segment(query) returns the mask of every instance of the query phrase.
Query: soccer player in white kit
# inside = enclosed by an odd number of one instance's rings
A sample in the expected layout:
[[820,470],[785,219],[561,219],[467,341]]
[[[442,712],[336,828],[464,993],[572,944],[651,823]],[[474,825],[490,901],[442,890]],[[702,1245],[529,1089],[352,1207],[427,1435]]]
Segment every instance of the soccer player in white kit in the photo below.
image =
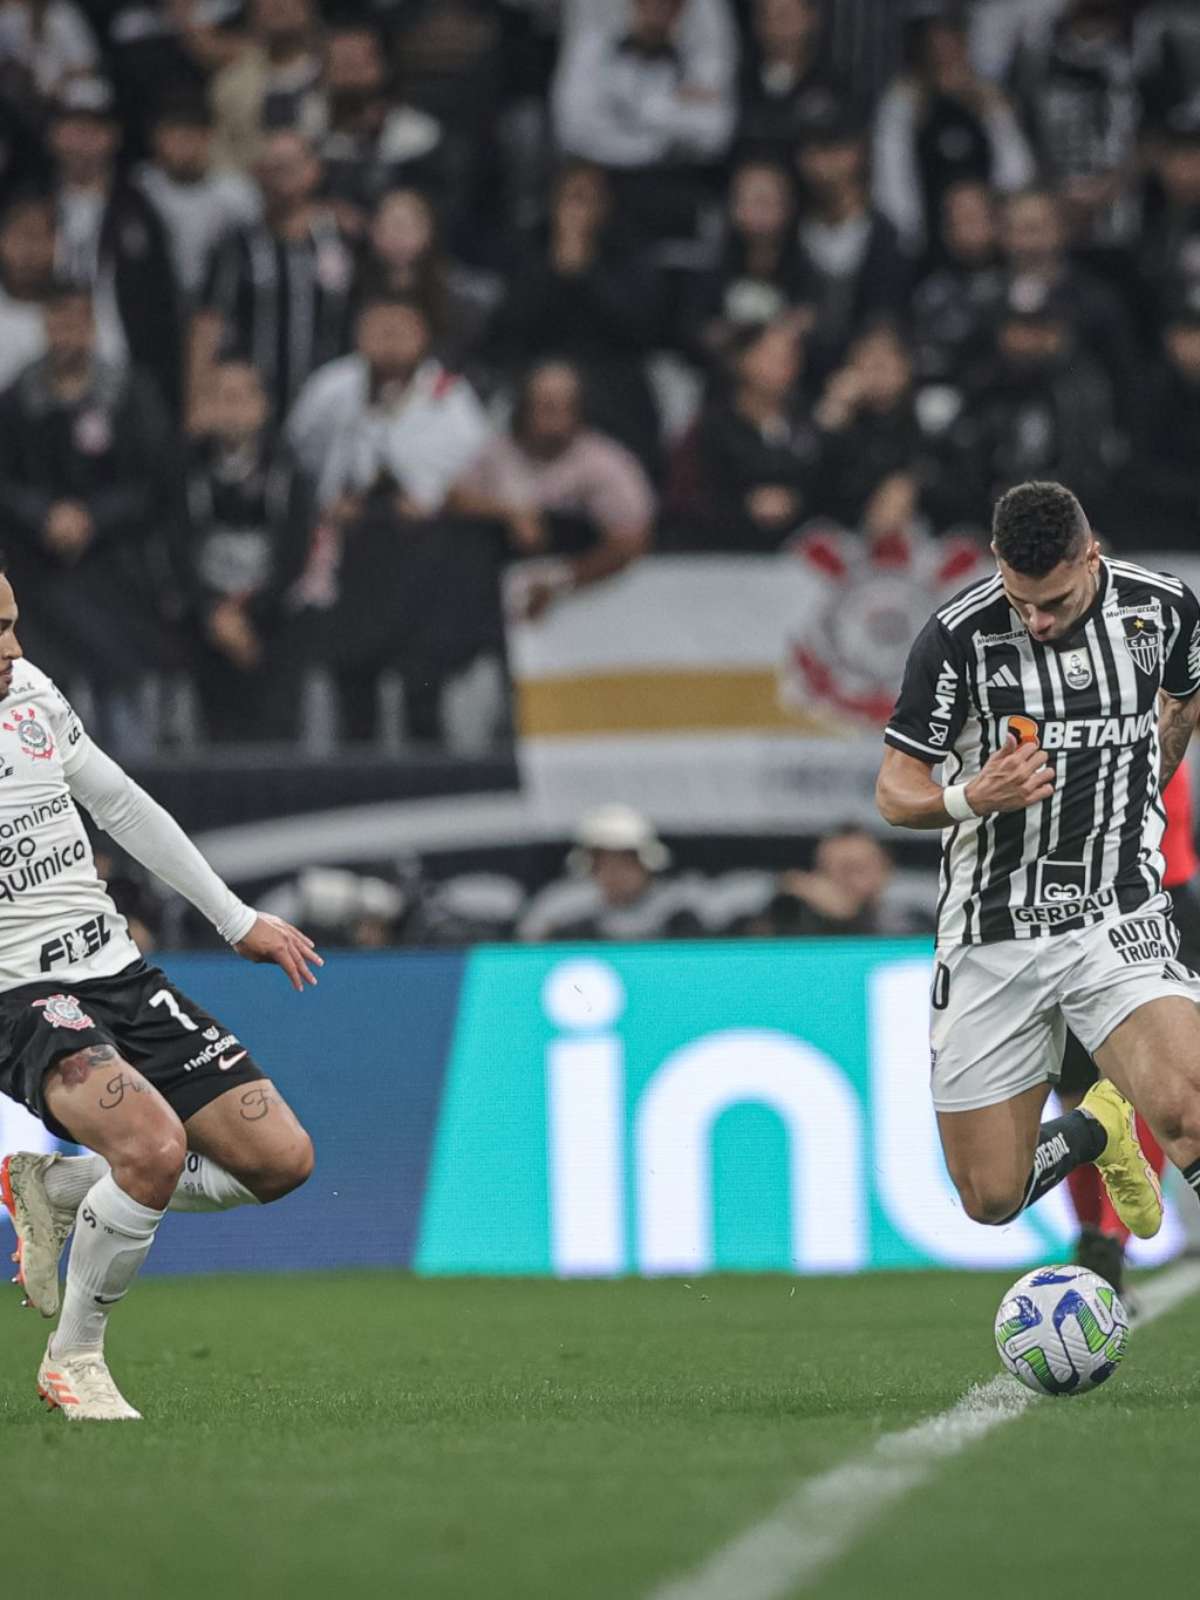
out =
[[[104,1339],[111,1306],[124,1296],[148,1253],[165,1210],[207,1211],[275,1200],[305,1182],[314,1161],[309,1136],[241,1041],[142,959],[98,874],[77,807],[81,804],[130,854],[193,903],[242,956],[279,965],[299,992],[313,982],[320,960],[307,937],[281,919],[256,913],[230,892],[170,816],[94,745],[54,684],[22,656],[16,633],[18,610],[11,586],[0,576],[0,1091],[27,1107],[54,1133],[96,1152],[86,1156],[14,1154],[0,1163],[0,1194],[18,1234],[18,1277],[28,1302],[49,1318],[62,1311],[38,1373],[38,1394],[71,1420],[138,1420],[139,1414],[119,1393],[105,1362]],[[61,1297],[58,1260],[73,1229],[74,1239]]]
[[[1102,555],[1081,505],[1061,484],[1027,483],[1010,490],[995,507],[992,542],[999,570],[939,610],[914,642],[876,787],[880,812],[893,825],[944,831],[932,1009],[932,1091],[947,1165],[967,1213],[982,1224],[1007,1223],[1084,1161],[1095,1161],[1122,1220],[1139,1237],[1156,1233],[1163,1213],[1158,1181],[1137,1144],[1131,1101],[1195,1192],[1200,1190],[1200,980],[1177,960],[1178,939],[1162,884],[1163,788],[1183,757],[1200,709],[1200,604],[1180,580]],[[1077,1110],[1043,1124],[1042,1111],[1060,1066],[1067,1025],[1094,1059],[1102,1077]],[[931,771],[944,763],[944,784]]]

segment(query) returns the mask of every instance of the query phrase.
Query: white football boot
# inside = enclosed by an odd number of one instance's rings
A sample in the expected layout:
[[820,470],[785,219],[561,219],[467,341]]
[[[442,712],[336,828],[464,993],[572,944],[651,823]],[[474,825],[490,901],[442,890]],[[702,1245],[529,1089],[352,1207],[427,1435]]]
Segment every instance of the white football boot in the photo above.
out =
[[38,1372],[38,1394],[50,1410],[60,1410],[69,1421],[109,1421],[142,1420],[140,1413],[126,1402],[112,1378],[102,1353],[92,1350],[69,1352],[60,1358],[53,1358],[48,1347]]
[[61,1157],[56,1154],[35,1154],[23,1152],[8,1156],[0,1164],[0,1199],[9,1213],[19,1242],[12,1258],[17,1264],[16,1282],[24,1288],[26,1304],[35,1307],[43,1317],[53,1318],[60,1309],[59,1261],[75,1223],[76,1211],[52,1205],[45,1187],[45,1174]]

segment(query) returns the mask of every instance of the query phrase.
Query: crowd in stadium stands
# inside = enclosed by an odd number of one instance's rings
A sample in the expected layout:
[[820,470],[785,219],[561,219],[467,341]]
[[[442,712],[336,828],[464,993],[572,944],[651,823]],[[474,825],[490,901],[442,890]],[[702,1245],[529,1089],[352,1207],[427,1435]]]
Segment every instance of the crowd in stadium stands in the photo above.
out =
[[[444,736],[444,686],[479,659],[503,656],[503,574],[534,557],[516,603],[536,618],[569,590],[604,580],[649,549],[776,551],[817,516],[877,535],[984,526],[992,496],[1023,476],[1061,477],[1079,492],[1112,546],[1132,552],[1192,544],[1200,502],[1200,11],[1191,0],[326,0],[321,0],[0,0],[0,508],[30,653],[84,699],[99,733],[127,754],[167,736],[263,741],[301,734],[311,669],[323,669],[342,739],[375,739],[384,682],[400,680],[406,736],[435,743]],[[775,921],[828,915],[813,884],[796,881],[766,915]]]

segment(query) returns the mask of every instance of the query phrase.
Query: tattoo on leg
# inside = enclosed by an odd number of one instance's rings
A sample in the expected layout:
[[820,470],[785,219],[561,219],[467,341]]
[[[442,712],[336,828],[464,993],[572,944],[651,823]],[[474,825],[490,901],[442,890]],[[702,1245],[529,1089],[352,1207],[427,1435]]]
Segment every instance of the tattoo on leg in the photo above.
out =
[[244,1091],[240,1098],[241,1110],[240,1115],[243,1121],[256,1122],[266,1117],[275,1100],[268,1086],[262,1085]]
[[119,1061],[118,1053],[111,1045],[103,1044],[87,1048],[60,1059],[56,1065],[63,1083],[70,1088],[84,1084],[93,1069]]
[[101,1110],[115,1109],[122,1103],[128,1091],[137,1094],[143,1093],[145,1084],[121,1072],[107,1082],[105,1089],[106,1098],[99,1099],[98,1105]]

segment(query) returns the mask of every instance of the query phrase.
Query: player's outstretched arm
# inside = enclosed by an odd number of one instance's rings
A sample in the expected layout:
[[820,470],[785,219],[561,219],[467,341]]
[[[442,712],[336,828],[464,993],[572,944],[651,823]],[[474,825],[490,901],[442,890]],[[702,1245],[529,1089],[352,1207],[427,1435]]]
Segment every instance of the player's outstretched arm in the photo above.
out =
[[112,760],[83,735],[77,739],[66,777],[73,797],[135,859],[195,906],[239,953],[252,961],[278,964],[298,992],[316,981],[312,968],[323,964],[306,935],[276,917],[259,914],[241,901],[217,875],[176,821]]
[[[1011,734],[1003,747],[994,752],[978,775],[964,786],[966,804],[975,816],[1022,810],[1052,796],[1055,777],[1037,743],[1020,744]],[[886,747],[876,787],[876,802],[883,819],[892,825],[920,829],[941,829],[957,821],[946,808],[945,789],[933,779],[930,764],[890,746]]]
[[312,940],[300,930],[282,919],[269,913],[258,913],[248,933],[233,945],[237,952],[248,960],[258,963],[273,963],[283,970],[297,991],[301,993],[306,984],[314,986],[318,983],[311,966],[322,966],[323,962]]

